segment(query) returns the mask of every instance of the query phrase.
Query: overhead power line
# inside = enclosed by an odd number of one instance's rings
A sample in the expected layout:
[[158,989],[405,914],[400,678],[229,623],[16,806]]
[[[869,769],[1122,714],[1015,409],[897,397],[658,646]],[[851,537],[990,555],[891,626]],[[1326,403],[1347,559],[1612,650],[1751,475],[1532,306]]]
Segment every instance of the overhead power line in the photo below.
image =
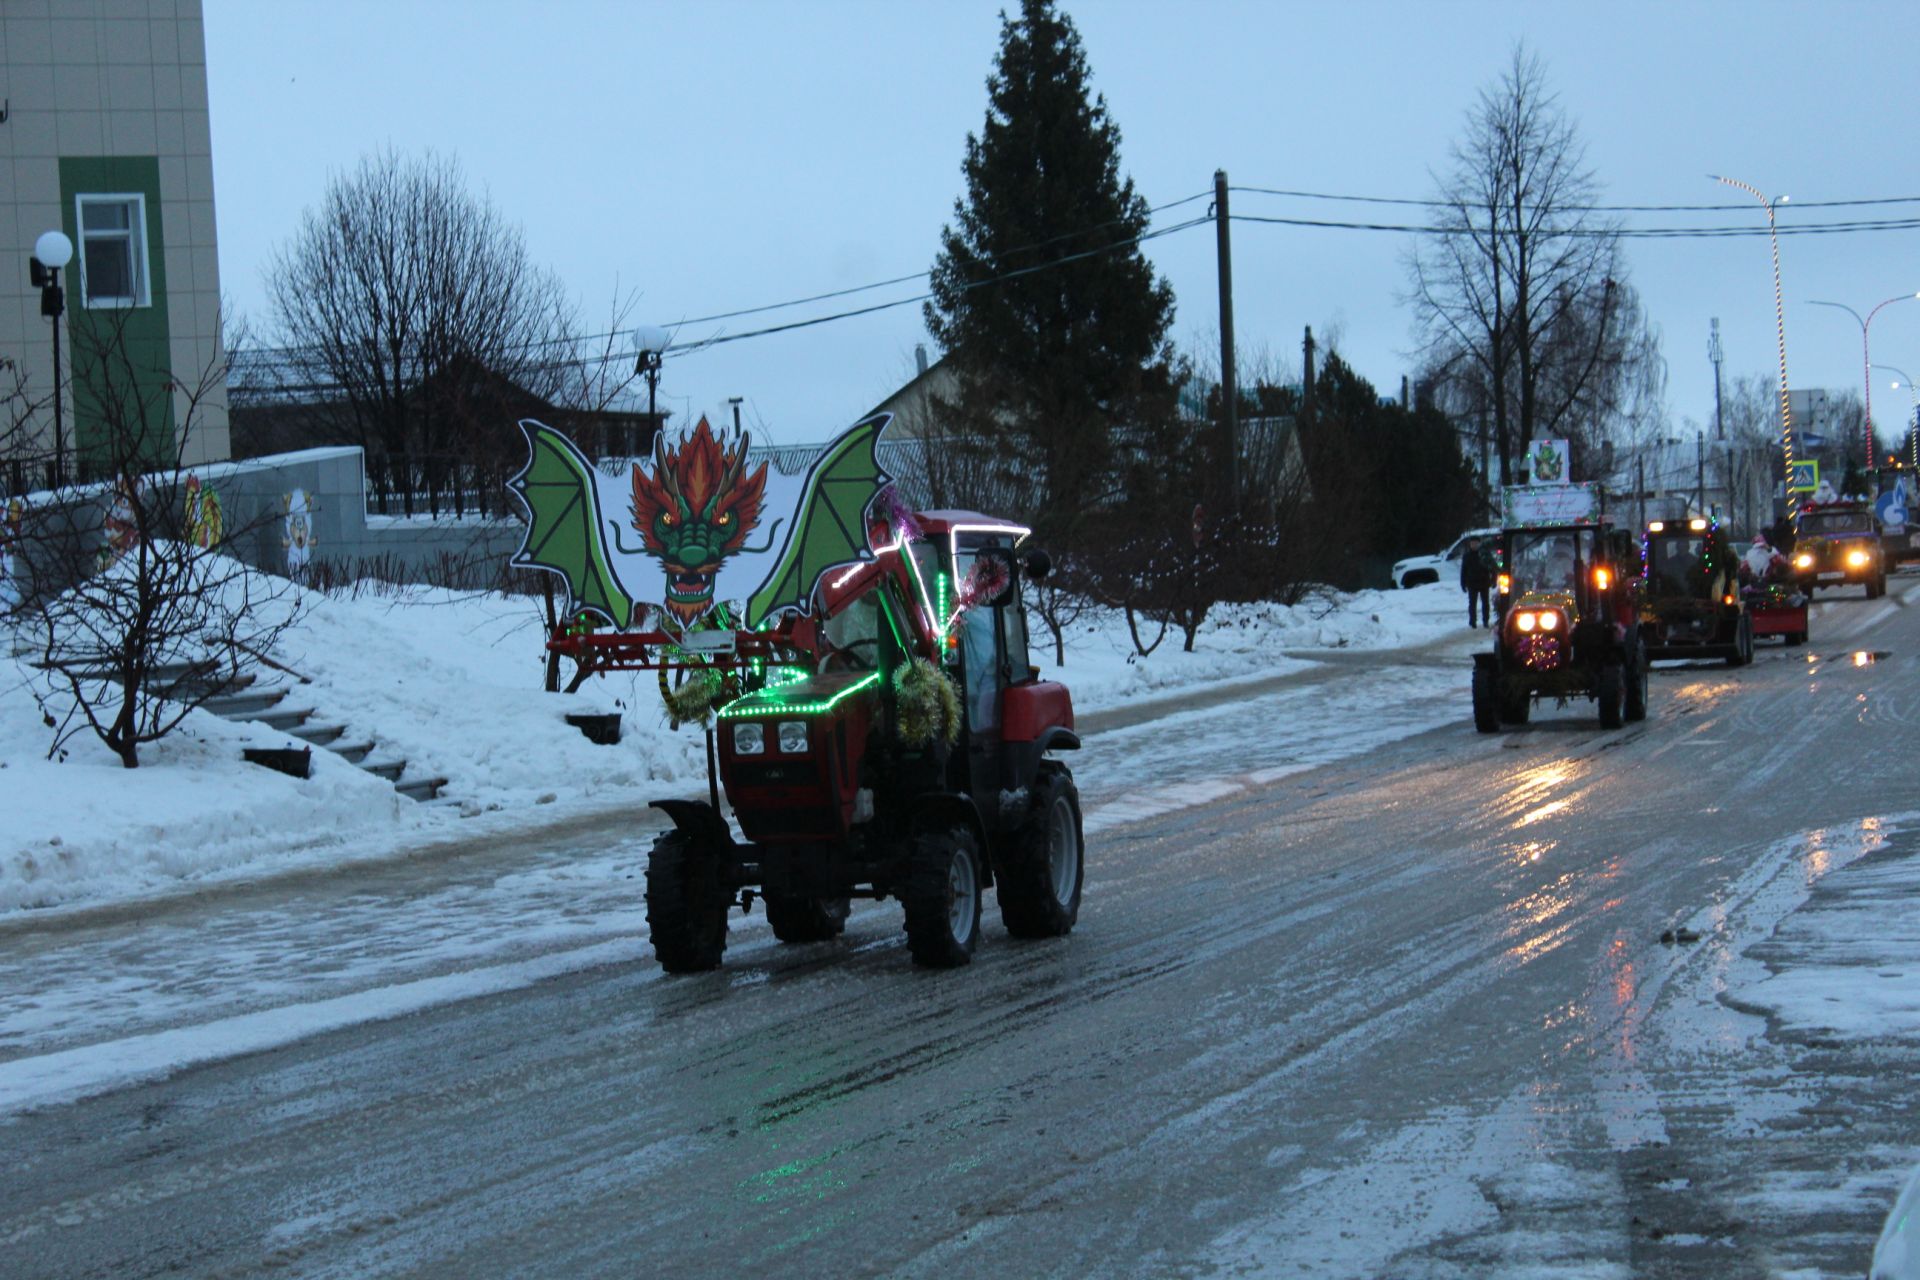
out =
[[[1637,228],[1585,227],[1543,228],[1534,233],[1540,237],[1615,237],[1635,239],[1672,239],[1765,236],[1777,231],[1777,235],[1833,234],[1920,229],[1920,216],[1906,218],[1794,225],[1782,224],[1773,230],[1766,226],[1678,227]],[[1233,213],[1231,221],[1318,228],[1418,234],[1464,234],[1474,228],[1452,228],[1431,224],[1398,224],[1283,217]]]
[[[1229,191],[1313,200],[1438,208],[1458,208],[1457,202],[1427,198],[1405,198],[1331,193],[1248,186],[1232,186]],[[1567,212],[1745,212],[1754,208],[1750,202],[1743,204],[1600,204],[1568,206]],[[1857,207],[1883,205],[1920,204],[1920,196],[1820,201],[1786,202],[1776,206],[1779,212],[1790,213],[1797,209]]]

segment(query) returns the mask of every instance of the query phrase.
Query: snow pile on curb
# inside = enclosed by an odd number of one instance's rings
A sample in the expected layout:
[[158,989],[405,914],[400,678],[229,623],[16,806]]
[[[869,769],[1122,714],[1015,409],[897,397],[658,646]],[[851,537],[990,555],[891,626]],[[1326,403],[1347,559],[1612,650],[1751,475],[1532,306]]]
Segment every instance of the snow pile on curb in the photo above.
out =
[[[1409,590],[1319,594],[1293,607],[1266,603],[1220,607],[1212,611],[1196,636],[1194,653],[1183,652],[1181,634],[1171,626],[1148,658],[1137,657],[1123,614],[1103,610],[1078,622],[1067,635],[1067,666],[1055,667],[1051,638],[1037,618],[1030,618],[1030,651],[1046,678],[1058,678],[1070,685],[1076,711],[1088,713],[1193,687],[1280,675],[1312,665],[1309,660],[1282,651],[1387,649],[1413,646],[1463,631],[1464,597],[1457,588],[1430,585]],[[1152,642],[1155,629],[1143,622],[1142,641]]]

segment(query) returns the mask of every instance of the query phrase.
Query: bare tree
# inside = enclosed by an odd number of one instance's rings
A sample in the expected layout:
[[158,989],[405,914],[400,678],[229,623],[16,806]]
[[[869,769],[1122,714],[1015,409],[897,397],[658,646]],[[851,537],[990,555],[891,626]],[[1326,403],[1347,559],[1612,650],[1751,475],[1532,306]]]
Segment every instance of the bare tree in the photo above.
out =
[[1435,224],[1408,255],[1409,294],[1428,365],[1440,386],[1451,389],[1455,410],[1483,408],[1490,416],[1502,484],[1512,483],[1514,456],[1523,456],[1535,436],[1562,435],[1596,442],[1614,430],[1617,419],[1647,415],[1664,378],[1652,374],[1658,351],[1627,283],[1618,223],[1593,209],[1600,189],[1574,125],[1549,90],[1541,60],[1516,45],[1509,67],[1468,112],[1465,135],[1451,149],[1451,168],[1440,178]]
[[91,731],[130,768],[137,767],[139,747],[166,736],[192,711],[263,656],[298,613],[297,593],[287,581],[260,572],[219,550],[223,542],[244,542],[254,530],[225,523],[216,486],[182,467],[189,440],[203,427],[224,380],[223,354],[188,380],[151,364],[149,347],[126,336],[127,312],[103,312],[74,327],[75,387],[98,418],[82,453],[87,469],[115,480],[49,494],[26,510],[16,540],[17,625],[34,638],[38,665],[50,685],[46,708],[54,733],[51,755],[76,734]]
[[308,209],[299,232],[274,254],[266,281],[278,350],[263,353],[265,393],[308,407],[323,438],[364,447],[372,464],[411,456],[490,453],[512,445],[512,422],[476,422],[473,405],[499,402],[501,381],[539,398],[555,399],[580,377],[574,309],[556,276],[531,264],[522,235],[486,199],[468,193],[458,162],[432,153],[408,158],[391,150],[364,158],[357,170],[331,178],[318,208]]

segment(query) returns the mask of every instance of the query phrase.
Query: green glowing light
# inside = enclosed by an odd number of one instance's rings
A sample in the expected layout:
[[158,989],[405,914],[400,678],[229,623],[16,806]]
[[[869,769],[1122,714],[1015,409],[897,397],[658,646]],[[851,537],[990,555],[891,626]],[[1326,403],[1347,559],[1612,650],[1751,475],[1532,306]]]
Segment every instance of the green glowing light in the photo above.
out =
[[881,677],[879,672],[871,672],[826,699],[800,702],[790,702],[773,694],[773,688],[763,689],[732,702],[718,712],[720,719],[735,719],[750,716],[809,715],[827,712],[855,694],[878,683]]

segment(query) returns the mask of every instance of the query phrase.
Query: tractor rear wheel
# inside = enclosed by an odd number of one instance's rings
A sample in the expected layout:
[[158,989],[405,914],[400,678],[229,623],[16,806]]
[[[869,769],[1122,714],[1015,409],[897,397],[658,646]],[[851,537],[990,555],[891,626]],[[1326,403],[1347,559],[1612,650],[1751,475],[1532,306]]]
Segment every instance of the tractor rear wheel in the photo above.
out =
[[719,967],[727,938],[727,914],[732,900],[721,881],[719,855],[678,829],[657,837],[649,858],[646,873],[646,911],[653,948],[660,963],[668,973],[695,973]]
[[1476,663],[1473,673],[1471,685],[1473,716],[1476,729],[1482,733],[1494,733],[1499,730],[1501,717],[1501,701],[1496,687],[1498,678],[1496,672],[1487,666]]
[[1732,650],[1726,657],[1727,666],[1738,667],[1752,663],[1752,643],[1751,620],[1743,614],[1736,624],[1736,630]]
[[1620,728],[1623,723],[1624,675],[1621,663],[1610,661],[1602,665],[1598,673],[1597,696],[1600,728],[1610,730]]
[[844,931],[850,908],[850,900],[846,897],[820,897],[767,894],[764,899],[768,921],[777,939],[782,942],[792,944],[828,941],[840,936]]
[[924,833],[914,840],[906,881],[899,894],[905,911],[905,929],[913,962],[924,967],[949,968],[969,964],[977,942],[980,924],[982,872],[980,856],[974,836],[962,827]]
[[1649,660],[1644,641],[1637,646],[1633,663],[1625,673],[1624,706],[1624,719],[1628,722],[1638,722],[1646,719],[1650,681]]
[[1010,935],[1020,938],[1062,937],[1070,932],[1078,917],[1084,870],[1084,841],[1077,789],[1064,765],[1043,763],[1031,789],[1031,802],[1027,817],[1008,842],[1012,851],[998,868],[996,891],[1003,923]]

